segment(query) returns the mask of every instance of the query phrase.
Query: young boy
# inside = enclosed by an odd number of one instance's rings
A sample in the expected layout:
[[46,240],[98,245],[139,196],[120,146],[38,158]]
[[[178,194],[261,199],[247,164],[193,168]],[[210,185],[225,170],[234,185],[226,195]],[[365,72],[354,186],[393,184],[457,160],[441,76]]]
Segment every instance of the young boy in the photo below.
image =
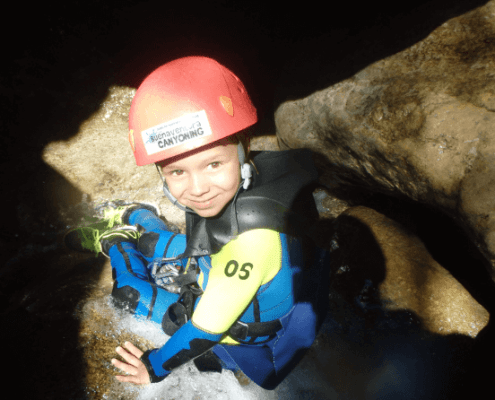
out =
[[165,64],[149,75],[139,87],[133,100],[129,116],[129,140],[138,165],[155,163],[164,183],[164,192],[171,201],[186,212],[186,235],[175,233],[159,218],[156,208],[143,204],[115,204],[107,210],[103,226],[110,228],[117,222],[118,228],[102,230],[95,226],[78,228],[66,236],[66,245],[74,250],[102,252],[111,259],[114,287],[112,293],[115,304],[161,325],[170,338],[162,348],[143,352],[130,343],[116,350],[127,362],[112,360],[113,364],[130,375],[116,377],[121,381],[142,384],[161,381],[175,368],[192,359],[200,368],[241,370],[256,383],[266,389],[274,389],[294,367],[313,342],[326,311],[328,300],[328,253],[315,247],[305,236],[311,224],[318,216],[311,191],[317,177],[309,151],[303,150],[250,154],[247,129],[257,122],[256,111],[241,81],[229,70],[212,59],[201,57],[186,57]]

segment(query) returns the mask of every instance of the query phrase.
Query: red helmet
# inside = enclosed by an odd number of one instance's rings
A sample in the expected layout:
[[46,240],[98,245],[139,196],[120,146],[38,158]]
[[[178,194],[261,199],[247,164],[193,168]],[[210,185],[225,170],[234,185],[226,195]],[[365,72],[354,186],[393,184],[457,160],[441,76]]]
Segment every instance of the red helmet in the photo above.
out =
[[234,134],[256,123],[257,119],[256,111],[242,82],[228,69],[210,58],[194,56],[177,59],[165,64],[154,71],[142,82],[133,99],[129,115],[129,140],[138,166],[140,166],[167,159],[190,151]]

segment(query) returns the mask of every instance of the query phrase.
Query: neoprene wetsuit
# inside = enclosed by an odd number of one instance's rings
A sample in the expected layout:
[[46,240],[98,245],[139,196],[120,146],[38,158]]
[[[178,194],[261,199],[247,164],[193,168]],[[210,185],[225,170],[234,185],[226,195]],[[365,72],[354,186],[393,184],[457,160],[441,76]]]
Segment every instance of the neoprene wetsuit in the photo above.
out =
[[[266,389],[274,389],[293,368],[313,342],[325,314],[328,301],[328,253],[314,246],[295,234],[297,230],[307,228],[307,222],[317,214],[313,198],[305,188],[315,181],[316,175],[309,153],[303,150],[280,152],[262,152],[253,158],[257,171],[252,188],[240,193],[218,218],[206,219],[191,214],[187,215],[187,236],[170,232],[165,223],[148,210],[138,209],[129,216],[129,224],[138,224],[146,229],[137,245],[123,242],[113,246],[109,251],[115,283],[112,294],[116,304],[163,326],[167,309],[178,300],[179,295],[167,291],[152,282],[147,265],[156,258],[181,256],[183,268],[189,268],[191,257],[199,268],[197,282],[203,293],[195,303],[191,319],[181,326],[161,348],[148,351],[141,357],[147,368],[152,382],[162,381],[174,368],[211,350],[219,357],[224,368],[233,370],[240,369],[257,384]],[[241,327],[250,326],[240,336],[231,329],[234,324]]]

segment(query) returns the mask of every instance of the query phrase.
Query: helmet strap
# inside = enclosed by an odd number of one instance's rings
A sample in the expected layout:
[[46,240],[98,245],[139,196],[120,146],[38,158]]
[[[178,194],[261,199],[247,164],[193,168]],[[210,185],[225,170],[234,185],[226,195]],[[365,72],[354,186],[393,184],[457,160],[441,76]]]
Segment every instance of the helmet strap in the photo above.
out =
[[172,195],[162,174],[162,173],[158,164],[155,164],[156,167],[158,171],[160,177],[163,183],[163,191],[165,195],[171,202],[171,203],[179,208],[184,211],[187,211],[187,209],[179,203],[177,199]]
[[245,152],[241,142],[240,139],[237,147],[239,162],[241,166],[245,163]]
[[246,156],[245,154],[244,147],[243,147],[241,142],[239,141],[237,149],[238,151],[238,155],[239,161],[241,168],[241,177],[243,181],[242,186],[244,190],[247,190],[251,182],[252,174],[251,166],[249,163],[245,163]]

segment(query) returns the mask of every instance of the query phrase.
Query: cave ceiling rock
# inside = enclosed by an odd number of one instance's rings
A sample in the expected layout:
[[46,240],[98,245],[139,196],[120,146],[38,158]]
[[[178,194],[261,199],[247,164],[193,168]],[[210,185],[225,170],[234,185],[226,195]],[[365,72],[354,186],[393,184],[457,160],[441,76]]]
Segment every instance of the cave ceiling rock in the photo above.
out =
[[421,41],[397,53],[369,65],[351,77],[301,99],[286,101],[280,104],[275,113],[277,135],[281,149],[308,147],[321,155],[324,163],[320,182],[330,188],[340,185],[355,185],[384,193],[402,196],[434,206],[452,216],[469,234],[491,265],[491,273],[495,280],[495,1],[490,1],[483,6],[451,19],[435,29]]

